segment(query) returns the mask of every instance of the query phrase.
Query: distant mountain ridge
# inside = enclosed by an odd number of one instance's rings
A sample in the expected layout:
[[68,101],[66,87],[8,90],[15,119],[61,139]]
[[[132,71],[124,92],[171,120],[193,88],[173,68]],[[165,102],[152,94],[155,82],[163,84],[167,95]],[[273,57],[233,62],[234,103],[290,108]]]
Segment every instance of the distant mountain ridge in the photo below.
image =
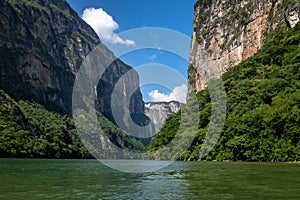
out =
[[154,125],[154,129],[156,134],[159,130],[160,130],[165,122],[165,121],[168,116],[168,115],[173,114],[179,111],[181,106],[181,103],[176,101],[172,101],[170,102],[146,102],[145,105],[145,113],[149,118],[153,120],[152,122]]

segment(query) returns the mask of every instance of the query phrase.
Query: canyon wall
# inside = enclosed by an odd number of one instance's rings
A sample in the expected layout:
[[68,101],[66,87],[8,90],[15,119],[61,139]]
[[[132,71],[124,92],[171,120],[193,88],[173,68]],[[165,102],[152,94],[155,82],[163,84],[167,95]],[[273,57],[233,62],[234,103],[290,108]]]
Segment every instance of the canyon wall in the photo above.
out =
[[194,7],[195,11],[194,20],[194,31],[192,39],[190,63],[188,75],[190,86],[196,91],[202,90],[206,87],[209,80],[220,77],[226,71],[256,53],[266,41],[270,39],[281,31],[294,27],[299,20],[300,3],[296,0],[268,0],[254,1],[238,0],[234,1],[216,0],[198,0]]
[[[93,48],[97,46],[100,42],[97,35],[92,28],[81,19],[65,0],[1,0],[0,6],[0,89],[2,89],[16,100],[20,99],[33,101],[41,104],[49,110],[61,113],[71,113],[72,105],[72,93],[75,77],[83,61]],[[102,77],[97,89],[97,109],[112,121],[110,106],[110,96],[115,84],[119,79],[123,75],[132,68],[117,58],[106,71]],[[130,107],[132,113],[144,113],[144,104],[139,88],[133,95]],[[130,84],[139,84],[138,73],[130,80]],[[128,87],[124,84],[124,88]]]
[[181,106],[179,102],[175,101],[170,101],[172,102],[151,102],[145,103],[145,114],[151,119],[154,126],[153,128],[156,134],[162,127],[163,126],[168,115],[173,114],[179,111]]

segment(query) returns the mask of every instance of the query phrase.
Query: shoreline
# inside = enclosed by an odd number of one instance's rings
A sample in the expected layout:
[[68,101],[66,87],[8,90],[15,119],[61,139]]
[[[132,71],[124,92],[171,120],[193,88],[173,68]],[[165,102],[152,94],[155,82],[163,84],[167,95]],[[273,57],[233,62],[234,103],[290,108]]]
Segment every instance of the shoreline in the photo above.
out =
[[[213,160],[209,161],[205,160],[193,160],[195,161],[189,160],[191,161],[183,160],[175,160],[172,162],[192,162],[190,163],[197,162],[204,162],[223,163],[277,163],[296,164],[300,164],[300,161],[252,161],[236,160],[238,161],[230,160],[222,160],[224,161]],[[98,159],[94,158],[34,158],[10,157],[0,157],[0,160],[6,160],[4,159],[11,160],[9,159],[22,160],[92,160],[99,161]],[[140,159],[138,160],[150,161],[171,161],[169,160],[154,160]],[[136,160],[138,159],[106,159],[109,160]]]

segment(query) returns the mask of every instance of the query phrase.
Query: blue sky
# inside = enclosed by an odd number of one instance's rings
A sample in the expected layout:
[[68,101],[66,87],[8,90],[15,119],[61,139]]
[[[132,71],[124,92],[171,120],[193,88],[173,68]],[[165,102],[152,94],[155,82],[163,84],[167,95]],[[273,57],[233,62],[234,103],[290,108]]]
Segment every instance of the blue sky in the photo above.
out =
[[[193,6],[196,0],[117,0],[67,0],[73,9],[87,22],[95,29],[102,41],[108,44],[109,48],[113,45],[126,46],[137,46],[138,44],[134,34],[121,34],[127,31],[139,28],[150,27],[157,27],[169,29],[183,34],[190,40],[193,30],[192,26],[194,13]],[[141,85],[144,101],[171,101],[175,95],[177,100],[181,100],[185,92],[183,85],[186,85],[188,63],[186,59],[179,56],[173,52],[169,52],[164,49],[157,48],[143,49],[137,50],[121,55],[120,58],[127,64],[137,69],[140,74],[141,84],[145,82],[143,79],[151,80],[151,75],[155,83],[146,82],[147,84]],[[185,44],[179,44],[178,49],[182,47],[185,51],[189,51],[189,41],[183,39]],[[177,43],[176,36],[169,38],[170,42]],[[170,84],[163,85],[167,79]],[[158,38],[161,40],[166,40],[166,38]],[[177,79],[177,83],[173,82]],[[174,32],[175,36],[178,33]],[[171,72],[173,69],[175,73]]]

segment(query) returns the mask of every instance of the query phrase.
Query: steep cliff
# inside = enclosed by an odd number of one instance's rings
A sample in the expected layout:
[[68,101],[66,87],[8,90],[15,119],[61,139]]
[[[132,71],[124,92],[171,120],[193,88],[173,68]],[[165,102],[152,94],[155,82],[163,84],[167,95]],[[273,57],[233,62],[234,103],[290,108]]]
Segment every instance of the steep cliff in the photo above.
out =
[[145,103],[145,113],[149,118],[153,120],[154,121],[152,121],[155,127],[153,127],[156,133],[160,130],[165,122],[165,121],[168,116],[168,115],[173,114],[179,111],[180,109],[180,103],[175,101],[170,101],[172,102],[151,102]]
[[295,27],[286,32],[279,33],[272,39],[265,43],[261,49],[251,57],[225,72],[222,76],[226,93],[226,111],[225,122],[220,135],[213,135],[218,138],[216,145],[212,143],[213,147],[211,151],[207,151],[208,146],[205,140],[214,140],[208,131],[212,130],[215,131],[214,122],[219,120],[222,113],[217,111],[218,115],[213,117],[213,106],[220,103],[210,96],[211,92],[208,87],[197,93],[197,97],[200,111],[200,116],[198,129],[195,137],[188,150],[184,152],[178,152],[178,147],[182,144],[172,146],[172,150],[166,154],[163,147],[170,143],[173,138],[179,134],[184,134],[187,129],[180,131],[180,126],[182,122],[182,118],[179,113],[168,117],[164,126],[160,131],[152,140],[146,151],[156,153],[152,155],[157,159],[180,155],[182,160],[233,160],[256,161],[300,161],[300,119],[299,115],[300,111],[300,22]]
[[[1,0],[0,5],[0,113],[0,157],[86,157],[90,155],[84,147],[76,131],[73,120],[69,116],[72,111],[72,94],[75,78],[83,61],[87,56],[101,41],[91,27],[82,20],[70,7],[65,0]],[[102,113],[97,113],[98,120],[107,136],[106,140],[96,140],[103,145],[109,144],[109,140],[121,149],[140,150],[144,147],[140,142],[117,127],[111,122],[114,122],[111,109],[111,96],[115,85],[119,82],[124,89],[114,103],[118,105],[125,105],[126,97],[130,96],[129,111],[132,117],[139,116],[139,123],[147,119],[144,114],[144,104],[139,88],[131,95],[128,84],[135,86],[139,84],[137,72],[117,58],[107,48],[102,46],[106,51],[100,55],[104,58],[113,57],[113,61],[108,67],[101,77],[92,76],[88,81],[95,82],[100,78],[97,88],[96,109]],[[133,72],[129,78],[122,81],[118,80],[129,71]],[[99,69],[96,64],[94,69]],[[94,74],[91,70],[87,73]],[[83,87],[78,89],[83,91]],[[87,88],[93,90],[95,88]],[[64,116],[61,114],[69,114]]]
[[194,7],[195,11],[194,22],[194,32],[191,47],[191,56],[188,76],[191,87],[197,91],[205,89],[208,81],[214,78],[218,78],[229,69],[256,53],[266,41],[273,37],[277,33],[288,29],[294,27],[299,20],[300,16],[300,3],[296,0],[269,0],[253,1],[239,0],[235,1],[213,0],[198,0]]
[[[68,4],[65,0],[4,0],[0,2],[0,77],[0,87],[15,99],[32,100],[43,105],[48,109],[62,113],[71,113],[72,90],[76,74],[82,62],[87,55],[94,47],[100,43],[98,37],[89,25],[86,24]],[[115,60],[102,78],[103,84],[98,87],[98,98],[97,102],[107,102],[97,104],[98,110],[104,113],[107,117],[111,117],[110,104],[110,97],[113,87],[117,80],[131,68],[119,60]],[[143,113],[144,108],[141,94],[138,89],[137,92],[133,95],[130,108],[132,113]],[[139,83],[137,76],[132,81]]]
[[[123,63],[121,60],[117,59],[108,67],[102,76],[98,84],[97,89],[96,109],[113,122],[115,122],[115,116],[113,116],[111,108],[111,104],[114,104],[114,106],[118,106],[124,109],[129,109],[132,118],[136,123],[140,124],[144,122],[147,118],[144,114],[144,103],[142,99],[142,95],[139,88],[139,79],[138,73],[129,66]],[[112,99],[113,91],[116,90],[118,94],[118,98]],[[133,88],[138,88],[134,93],[130,96],[133,91],[130,90]],[[129,107],[125,108],[127,104],[127,101],[129,101]],[[118,83],[119,89],[115,88]],[[118,102],[111,102],[116,100]],[[125,73],[126,75],[122,77]]]

